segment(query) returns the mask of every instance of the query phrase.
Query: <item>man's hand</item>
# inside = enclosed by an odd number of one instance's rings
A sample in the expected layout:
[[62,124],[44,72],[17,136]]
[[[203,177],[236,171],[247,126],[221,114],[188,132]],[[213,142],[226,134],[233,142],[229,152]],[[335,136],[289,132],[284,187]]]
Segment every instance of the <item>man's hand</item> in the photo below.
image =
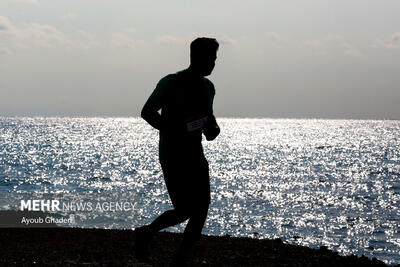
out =
[[207,120],[206,126],[204,130],[204,135],[206,136],[206,140],[208,141],[212,141],[213,140],[219,135],[220,131],[220,129],[218,125],[214,116],[212,115],[208,121]]

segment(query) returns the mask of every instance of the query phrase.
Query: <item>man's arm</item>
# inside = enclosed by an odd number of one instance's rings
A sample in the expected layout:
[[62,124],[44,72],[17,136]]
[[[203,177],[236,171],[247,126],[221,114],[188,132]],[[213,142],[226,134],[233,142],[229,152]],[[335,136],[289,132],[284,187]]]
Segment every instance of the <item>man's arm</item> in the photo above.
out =
[[153,127],[158,130],[162,130],[162,119],[160,114],[158,111],[162,108],[165,103],[166,94],[171,81],[171,75],[168,75],[160,80],[152,93],[146,102],[142,109],[141,113],[141,117]]
[[216,119],[214,115],[212,115],[208,117],[208,122],[207,120],[206,126],[204,132],[205,137],[206,135],[206,139],[207,141],[211,141],[213,140],[219,135],[220,131],[220,129],[216,121]]
[[155,103],[149,98],[142,109],[141,113],[141,117],[148,123],[153,127],[160,131],[161,128],[161,116],[159,112],[157,111],[162,107],[158,107],[156,103]]
[[220,129],[216,121],[216,119],[213,113],[213,105],[215,93],[215,89],[213,84],[212,83],[212,82],[207,80],[209,84],[210,92],[210,107],[209,114],[204,131],[204,135],[206,136],[206,141],[211,141],[215,139],[219,134],[220,133]]

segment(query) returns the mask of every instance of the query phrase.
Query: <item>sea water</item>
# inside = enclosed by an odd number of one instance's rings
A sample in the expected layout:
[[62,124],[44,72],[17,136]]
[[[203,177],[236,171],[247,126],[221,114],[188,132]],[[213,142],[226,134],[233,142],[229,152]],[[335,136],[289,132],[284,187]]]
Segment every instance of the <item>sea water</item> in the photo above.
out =
[[[327,246],[343,255],[354,254],[375,257],[389,264],[400,263],[400,121],[375,120],[262,119],[220,118],[219,122],[221,129],[221,135],[213,142],[202,141],[210,168],[212,199],[203,234],[241,236],[261,238],[280,238],[288,243],[312,247]],[[171,206],[163,179],[158,157],[158,132],[139,118],[76,118],[0,117],[0,192],[3,196],[0,200],[0,210],[18,209],[15,202],[28,194],[53,193],[53,198],[78,202],[85,202],[109,198],[116,202],[134,202],[135,209],[119,211],[91,210],[82,215],[77,212],[74,227],[130,229],[149,222]],[[172,231],[182,231],[184,224],[168,229]]]

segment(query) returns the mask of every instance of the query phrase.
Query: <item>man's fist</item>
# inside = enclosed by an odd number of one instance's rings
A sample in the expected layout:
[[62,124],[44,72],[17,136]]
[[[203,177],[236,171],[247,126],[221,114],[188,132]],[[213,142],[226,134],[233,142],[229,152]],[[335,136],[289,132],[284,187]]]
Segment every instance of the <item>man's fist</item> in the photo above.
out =
[[220,131],[220,129],[218,125],[214,116],[211,116],[207,121],[206,125],[204,129],[204,135],[206,136],[206,140],[208,141],[212,141],[213,140],[219,135]]

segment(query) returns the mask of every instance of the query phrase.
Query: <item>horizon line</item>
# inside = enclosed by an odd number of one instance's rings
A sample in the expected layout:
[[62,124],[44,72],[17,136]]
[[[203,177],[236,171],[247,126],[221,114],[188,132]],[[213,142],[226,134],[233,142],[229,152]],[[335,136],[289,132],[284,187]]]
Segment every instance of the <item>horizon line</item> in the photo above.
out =
[[[254,119],[283,120],[345,120],[368,121],[399,121],[400,119],[386,118],[337,118],[315,117],[267,117],[256,116],[252,117],[248,116],[215,116],[219,119]],[[143,119],[139,116],[126,116],[104,115],[9,115],[5,116],[0,114],[0,118],[83,118],[101,118],[105,119],[109,118],[116,119]]]

